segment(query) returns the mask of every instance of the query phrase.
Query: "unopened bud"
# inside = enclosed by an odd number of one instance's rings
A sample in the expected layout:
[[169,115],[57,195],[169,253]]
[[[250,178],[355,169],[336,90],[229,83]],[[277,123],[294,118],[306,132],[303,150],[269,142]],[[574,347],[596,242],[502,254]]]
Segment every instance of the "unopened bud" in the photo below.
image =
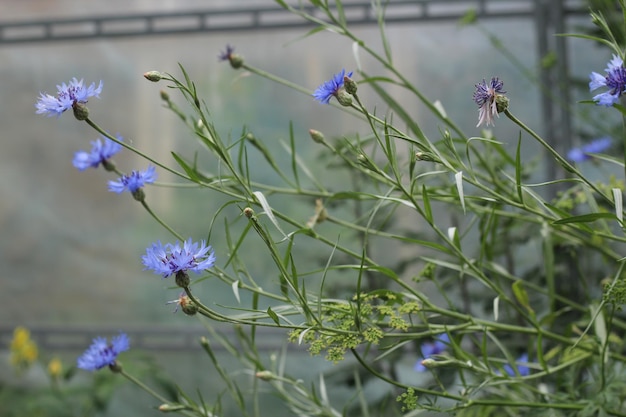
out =
[[187,409],[187,406],[178,404],[177,405],[169,404],[163,404],[158,407],[158,411],[165,412],[174,412],[183,410]]
[[262,371],[256,372],[255,377],[256,377],[264,381],[269,381],[273,379],[275,377],[273,373],[269,371],[266,370]]
[[162,74],[158,71],[149,71],[145,73],[144,72],[143,77],[152,82],[157,82],[161,80],[162,78]]
[[348,76],[344,76],[344,85],[345,89],[349,94],[354,95],[357,91],[358,87],[357,83]]
[[168,92],[166,90],[162,90],[161,89],[160,94],[161,99],[167,102],[169,102],[170,98]]
[[323,143],[325,142],[325,138],[323,134],[323,133],[313,129],[310,129],[309,132],[310,136],[313,140],[314,142],[319,143]]
[[419,161],[439,162],[439,160],[436,156],[431,153],[419,151],[415,153],[415,159]]
[[229,59],[230,64],[232,68],[237,69],[241,68],[243,66],[244,60],[242,55],[236,54],[232,53],[234,54],[230,54]]
[[74,115],[77,120],[82,121],[88,119],[89,115],[89,111],[85,104],[77,102],[75,102],[72,106]]
[[254,212],[252,208],[248,207],[246,207],[243,211],[244,215],[248,218],[252,218],[254,216]]

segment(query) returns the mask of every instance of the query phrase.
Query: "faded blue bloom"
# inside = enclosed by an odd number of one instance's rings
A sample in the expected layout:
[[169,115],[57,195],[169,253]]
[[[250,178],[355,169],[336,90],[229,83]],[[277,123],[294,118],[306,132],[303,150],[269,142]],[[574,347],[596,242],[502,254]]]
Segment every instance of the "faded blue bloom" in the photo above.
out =
[[503,89],[503,82],[496,77],[492,77],[488,84],[484,79],[479,83],[475,85],[476,90],[473,94],[473,100],[479,107],[479,121],[476,127],[479,127],[483,122],[487,126],[494,125],[494,116],[498,116],[498,108],[496,100],[497,96],[507,93]]
[[591,159],[590,154],[600,153],[605,151],[612,146],[612,139],[609,137],[601,137],[603,138],[596,139],[583,146],[571,149],[567,154],[567,158],[572,162],[582,162]]
[[[516,367],[518,372],[520,376],[527,376],[530,374],[530,370],[528,366],[522,364],[528,363],[528,353],[523,353],[516,361]],[[513,368],[510,364],[504,364],[503,369],[507,375],[512,376],[517,376],[517,374]]]
[[129,350],[130,346],[128,335],[121,333],[119,335],[112,338],[110,343],[108,343],[106,338],[100,337],[96,337],[90,346],[77,360],[77,366],[82,369],[90,371],[98,370],[106,366],[114,364],[117,357],[122,351]]
[[613,55],[613,59],[608,64],[605,70],[606,76],[593,72],[590,75],[589,89],[592,92],[597,89],[603,87],[608,87],[609,90],[594,96],[593,99],[598,105],[609,107],[618,101],[620,96],[626,92],[626,68],[624,68],[622,59],[616,55]]
[[102,82],[101,80],[97,88],[94,82],[89,87],[83,86],[83,78],[79,81],[74,77],[67,86],[64,82],[62,85],[57,85],[57,97],[44,93],[40,93],[40,96],[36,104],[37,114],[44,114],[50,117],[55,116],[58,118],[62,113],[71,108],[77,103],[87,103],[89,98],[94,96],[99,98],[102,88]]
[[117,180],[108,182],[108,190],[119,194],[127,190],[134,194],[147,183],[153,183],[157,177],[154,166],[150,166],[144,171],[139,171],[133,170],[129,175],[124,175]]
[[220,61],[228,61],[230,60],[232,56],[234,51],[234,47],[233,47],[228,44],[226,45],[226,49],[223,53],[222,51],[219,56],[218,55]]
[[211,246],[206,246],[205,241],[198,243],[193,243],[191,238],[184,242],[182,249],[178,241],[174,244],[169,243],[162,245],[160,241],[153,243],[151,247],[147,248],[146,253],[142,258],[142,262],[145,266],[144,270],[151,270],[156,274],[162,275],[164,278],[182,272],[192,271],[199,274],[204,270],[210,268],[215,264],[216,258]]
[[[339,90],[343,87],[344,83],[345,69],[342,69],[340,73],[335,74],[332,79],[319,86],[312,95],[317,100],[325,104],[329,104],[330,97],[337,96]],[[351,78],[353,72],[351,72],[346,75]]]
[[421,351],[421,359],[418,359],[414,366],[414,370],[417,372],[423,372],[427,369],[422,363],[423,360],[429,358],[434,355],[438,355],[445,351],[450,340],[448,334],[442,334],[435,338],[435,340],[431,342],[427,342],[421,345],[420,349]]
[[[99,139],[95,141],[91,141],[92,147],[90,152],[84,151],[76,151],[72,163],[78,170],[83,171],[91,167],[96,168],[101,164],[105,165],[106,162],[114,155],[122,149],[122,146],[108,138],[103,137],[104,142]],[[116,135],[119,141],[123,141],[123,137],[119,135]]]

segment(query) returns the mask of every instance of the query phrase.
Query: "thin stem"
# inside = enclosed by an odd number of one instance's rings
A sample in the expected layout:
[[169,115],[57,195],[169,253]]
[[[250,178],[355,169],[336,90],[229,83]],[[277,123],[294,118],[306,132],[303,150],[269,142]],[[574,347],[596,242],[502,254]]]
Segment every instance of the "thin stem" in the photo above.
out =
[[162,220],[153,212],[145,201],[145,199],[141,200],[142,205],[151,216],[162,226],[172,234],[178,239],[182,241],[184,241],[183,237],[174,230]]

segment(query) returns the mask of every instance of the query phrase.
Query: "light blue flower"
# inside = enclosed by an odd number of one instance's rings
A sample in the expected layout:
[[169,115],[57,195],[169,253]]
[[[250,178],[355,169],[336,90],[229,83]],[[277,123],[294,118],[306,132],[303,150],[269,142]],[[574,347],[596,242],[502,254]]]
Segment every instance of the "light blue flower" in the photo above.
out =
[[151,270],[156,274],[162,275],[164,278],[182,272],[192,271],[199,274],[205,270],[210,268],[215,264],[216,258],[211,246],[206,246],[205,241],[198,243],[193,243],[191,238],[184,242],[182,249],[178,241],[174,244],[168,243],[163,245],[160,241],[153,243],[151,247],[147,248],[146,253],[142,258],[142,262],[145,266],[144,270]]
[[589,89],[592,92],[602,87],[608,87],[609,90],[599,94],[593,97],[593,100],[599,105],[610,107],[619,100],[619,97],[626,92],[626,68],[624,68],[622,59],[614,54],[612,59],[608,64],[605,70],[606,76],[593,72],[590,75]]
[[506,93],[503,89],[503,82],[496,77],[492,77],[488,84],[484,79],[479,83],[474,85],[476,89],[473,95],[473,100],[479,107],[479,121],[476,127],[478,127],[483,123],[487,126],[494,125],[494,116],[498,116],[498,107],[496,99],[498,95],[502,95]]
[[57,85],[57,95],[55,96],[45,93],[40,93],[40,97],[35,105],[37,109],[36,114],[44,114],[49,117],[55,116],[58,118],[62,113],[71,108],[78,103],[87,103],[90,97],[98,97],[102,90],[102,80],[96,88],[95,82],[87,87],[83,84],[83,78],[79,82],[75,77],[67,84]]
[[149,183],[153,183],[157,177],[154,166],[150,166],[144,171],[139,171],[133,170],[130,174],[122,176],[117,181],[108,181],[108,190],[119,194],[127,190],[133,194],[134,194],[146,184]]
[[583,146],[571,149],[567,154],[567,158],[572,162],[582,162],[591,159],[590,155],[603,152],[610,148],[612,145],[612,139],[609,137],[601,137],[603,138],[596,139]]
[[[84,151],[76,151],[72,163],[78,170],[83,171],[89,168],[96,168],[101,164],[105,165],[111,157],[117,153],[122,149],[121,145],[108,138],[104,137],[102,142],[100,139],[91,142],[92,147],[90,152]],[[123,137],[119,135],[116,136],[119,141],[123,141]]]
[[519,357],[517,358],[516,362],[517,374],[510,364],[504,364],[503,369],[507,375],[512,376],[517,376],[518,374],[521,376],[527,376],[530,374],[530,370],[528,366],[522,364],[528,363],[528,353],[524,353]]
[[[332,79],[324,83],[317,88],[312,95],[317,100],[325,104],[329,104],[329,100],[334,96],[337,96],[338,92],[344,85],[345,69],[342,69],[339,73],[335,74]],[[351,72],[346,75],[351,78],[353,72]]]
[[106,366],[114,364],[117,357],[122,351],[129,350],[130,346],[128,335],[121,333],[119,335],[112,338],[110,343],[108,343],[106,338],[100,337],[96,337],[90,346],[77,360],[77,364],[78,368],[90,371],[98,370]]
[[413,369],[417,372],[423,372],[427,369],[422,363],[423,360],[429,358],[434,355],[438,355],[445,351],[450,341],[448,334],[443,334],[436,337],[434,341],[425,343],[420,346],[421,357],[415,364]]

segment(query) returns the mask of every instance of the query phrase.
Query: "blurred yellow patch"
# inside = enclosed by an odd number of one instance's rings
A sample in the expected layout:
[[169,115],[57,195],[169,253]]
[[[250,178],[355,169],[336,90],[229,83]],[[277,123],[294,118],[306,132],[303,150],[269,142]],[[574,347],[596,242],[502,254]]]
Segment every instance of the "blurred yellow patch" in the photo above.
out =
[[48,364],[47,370],[50,377],[55,379],[59,377],[61,375],[62,371],[62,362],[57,358],[52,358]]
[[36,344],[30,337],[29,329],[19,326],[14,329],[13,338],[10,344],[10,363],[20,370],[24,370],[31,366],[37,359],[38,355],[38,349]]

